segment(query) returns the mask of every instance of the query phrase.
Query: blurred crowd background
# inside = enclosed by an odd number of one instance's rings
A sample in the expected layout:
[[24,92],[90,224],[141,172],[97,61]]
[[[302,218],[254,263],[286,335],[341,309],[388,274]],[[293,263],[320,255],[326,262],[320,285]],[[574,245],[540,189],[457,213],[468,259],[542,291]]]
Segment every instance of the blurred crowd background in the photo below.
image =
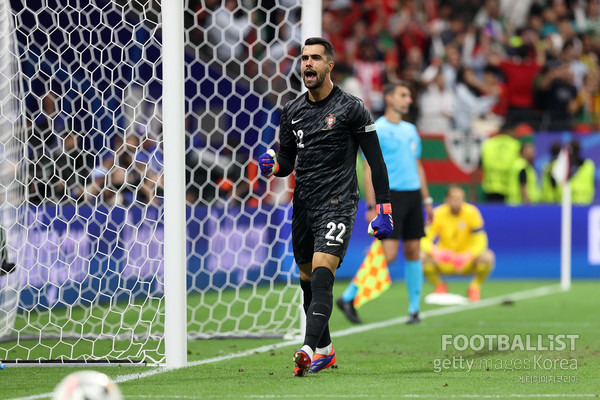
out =
[[[594,160],[586,156],[599,150],[588,140],[600,130],[600,0],[324,0],[323,5],[323,35],[334,44],[336,51],[333,79],[341,87],[363,99],[375,118],[384,112],[383,87],[387,82],[402,80],[410,83],[414,100],[406,120],[416,124],[424,142],[424,165],[434,187],[434,196],[439,202],[448,183],[464,184],[472,201],[496,201],[505,199],[509,184],[520,174],[513,165],[523,159],[534,169],[537,191],[523,202],[558,202],[560,191],[549,171],[559,148],[569,146],[574,162],[572,176],[586,160],[584,183],[586,194],[577,200],[585,204],[594,201],[596,184]],[[201,42],[213,45],[214,55],[222,61],[247,57],[261,59],[260,54],[265,53],[289,62],[270,66],[261,63],[257,70],[270,74],[299,75],[299,64],[293,61],[300,51],[300,4],[291,0],[284,2],[293,12],[277,9],[282,3],[261,3],[261,8],[273,11],[268,13],[253,12],[252,5],[232,0],[215,1],[197,5]],[[488,180],[502,163],[506,163],[503,188],[490,187]],[[519,144],[506,147],[483,143],[500,134],[514,138]],[[256,20],[266,20],[273,29],[253,30]],[[542,193],[543,180],[549,181],[556,193]],[[242,42],[233,40],[225,47],[221,41],[228,36],[233,39],[244,37]],[[246,63],[245,72],[253,76],[253,63]],[[273,38],[283,38],[285,45]],[[228,23],[236,19],[235,28]]]
[[[383,113],[383,85],[400,79],[409,82],[414,100],[406,119],[416,124],[423,141],[422,161],[436,202],[441,202],[448,184],[463,185],[470,201],[507,201],[508,191],[516,179],[533,193],[515,202],[558,202],[562,191],[549,172],[561,147],[571,151],[573,186],[584,194],[576,198],[580,204],[595,202],[600,151],[600,0],[323,0],[323,35],[336,46],[336,64],[332,76],[336,84],[363,99],[375,118]],[[270,192],[293,188],[293,181],[277,189],[257,175],[255,158],[276,141],[279,112],[285,103],[300,94],[301,0],[190,0],[186,2],[186,109],[188,204],[223,207],[227,204],[257,205],[288,199],[287,195],[268,196]],[[110,57],[119,62],[122,47],[138,36],[134,42],[145,51],[134,52],[136,63],[145,63],[131,89],[125,78],[114,83],[102,78],[120,101],[104,102],[103,124],[93,125],[101,92],[74,93],[69,79],[79,79],[76,74],[52,76],[56,82],[41,80],[35,96],[27,98],[30,172],[29,194],[33,203],[162,204],[162,122],[158,76],[153,75],[160,56],[151,23],[141,30],[119,29],[122,35],[101,37],[99,44],[118,51]],[[47,33],[53,22],[31,17],[30,26]],[[49,74],[64,54],[44,52]],[[35,39],[51,48],[62,41],[46,34]],[[101,58],[89,64],[104,68],[106,77],[114,73]],[[125,86],[122,97],[114,87]],[[127,73],[128,61],[118,66]],[[127,18],[141,18],[132,12]],[[17,38],[25,44],[28,37]]]

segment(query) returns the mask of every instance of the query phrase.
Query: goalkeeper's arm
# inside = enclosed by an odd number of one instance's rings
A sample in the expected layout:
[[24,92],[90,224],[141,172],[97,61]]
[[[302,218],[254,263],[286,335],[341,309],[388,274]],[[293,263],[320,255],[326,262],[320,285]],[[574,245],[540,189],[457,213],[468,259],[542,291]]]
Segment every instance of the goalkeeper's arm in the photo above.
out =
[[359,144],[371,170],[371,178],[374,191],[376,204],[383,204],[390,203],[391,199],[389,189],[389,182],[387,168],[385,164],[377,136],[375,132],[359,135]]
[[376,237],[381,240],[388,238],[393,231],[393,225],[391,199],[389,188],[389,184],[387,168],[383,158],[377,135],[375,132],[369,134],[359,135],[359,144],[371,169],[371,179],[375,194],[376,208],[376,217],[370,222],[368,230],[369,234]]
[[483,253],[488,247],[488,238],[486,233],[483,227],[471,231],[471,238],[468,250],[475,257],[476,257]]

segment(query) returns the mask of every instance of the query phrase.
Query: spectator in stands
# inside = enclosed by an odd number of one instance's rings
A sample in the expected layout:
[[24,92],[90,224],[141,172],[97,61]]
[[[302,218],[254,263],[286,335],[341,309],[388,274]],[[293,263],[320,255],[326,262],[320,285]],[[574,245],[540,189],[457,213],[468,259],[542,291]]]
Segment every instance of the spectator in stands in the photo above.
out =
[[60,147],[55,148],[51,157],[53,161],[53,173],[49,182],[53,199],[60,203],[78,203],[84,200],[85,184],[93,166],[93,156],[89,149],[89,145],[85,145],[84,138],[75,131],[69,131],[64,138],[60,138]]
[[598,74],[590,73],[584,77],[583,86],[578,92],[576,100],[576,105],[574,106],[577,110],[576,118],[576,122],[585,124],[591,130],[600,130],[600,77]]
[[529,204],[533,204],[539,202],[540,196],[538,185],[537,173],[533,165],[535,158],[535,145],[531,142],[526,142],[522,144],[519,158],[512,163],[509,174],[508,188],[506,200],[508,204],[512,205]]
[[558,34],[558,18],[556,13],[552,6],[546,5],[543,9],[542,14],[543,24],[542,29],[540,32],[541,37],[546,37],[554,34]]
[[57,146],[57,135],[64,133],[66,124],[65,117],[62,112],[61,114],[59,96],[50,90],[41,100],[41,106],[39,112],[33,116],[27,146],[27,150],[29,165],[29,173],[32,180],[29,185],[29,200],[37,204],[48,199],[55,201],[52,197],[51,189],[48,185],[53,172],[52,154]]
[[247,54],[247,49],[244,43],[241,39],[245,38],[251,31],[251,27],[248,14],[239,6],[237,0],[225,0],[224,7],[218,7],[206,18],[204,28],[208,41],[215,46],[215,54],[218,59],[224,62],[235,60],[243,60]]
[[[519,29],[525,26],[526,24],[527,15],[538,0],[500,0],[500,13],[502,17],[504,25],[508,27],[511,31],[514,29]],[[508,32],[511,34],[514,32]]]
[[540,72],[535,84],[539,107],[542,111],[542,118],[539,129],[551,131],[567,131],[572,129],[573,123],[573,118],[578,109],[577,100],[577,90],[573,82],[573,77],[568,64],[559,62],[554,63],[548,63]]
[[456,100],[454,91],[446,87],[443,74],[438,66],[430,65],[421,76],[421,83],[425,87],[420,92],[418,99],[419,106],[419,116],[417,124],[419,132],[444,134],[448,133],[453,127],[453,118]]
[[471,133],[474,120],[490,112],[492,108],[498,101],[498,97],[494,94],[484,94],[485,87],[483,83],[477,79],[472,69],[463,67],[458,73],[456,87],[456,104],[454,118],[455,126],[458,131],[465,133]]
[[141,184],[136,198],[144,203],[158,205],[162,204],[164,183],[164,170],[162,146],[160,142],[144,137],[142,140],[141,146],[136,155],[135,164],[136,162],[136,168],[140,170],[142,175]]
[[503,81],[502,73],[498,67],[490,64],[487,64],[483,70],[483,77],[482,81],[484,93],[497,96],[497,101],[492,108],[491,112],[499,124],[498,129],[503,124],[506,119],[508,112],[508,93],[507,88]]
[[356,76],[360,82],[364,96],[363,100],[367,108],[376,116],[381,115],[384,109],[383,94],[383,87],[385,76],[385,67],[380,54],[373,40],[366,38],[361,43],[357,58],[354,63]]
[[467,25],[465,20],[465,16],[455,11],[451,16],[448,27],[440,33],[440,38],[442,43],[445,47],[452,46],[459,49],[462,45],[467,28]]
[[450,45],[445,47],[445,58],[443,63],[441,67],[444,77],[444,81],[447,87],[453,90],[455,89],[456,81],[458,72],[462,66],[461,55],[459,49],[455,46]]
[[503,42],[505,34],[503,25],[500,14],[500,7],[499,0],[486,0],[483,7],[480,8],[474,18],[473,23],[475,27],[484,31],[486,35],[496,42]]
[[504,76],[507,89],[508,103],[507,119],[513,123],[517,124],[522,122],[526,122],[536,128],[538,125],[538,115],[534,105],[534,97],[533,82],[544,62],[544,56],[543,52],[537,50],[538,38],[537,33],[529,29],[525,29],[519,32],[521,34],[510,39],[512,44],[509,48],[510,57],[502,59],[495,57],[490,61],[494,64],[499,66]]
[[335,68],[331,72],[332,81],[339,86],[344,90],[349,93],[361,99],[364,98],[364,95],[361,83],[356,77],[353,73],[352,67],[345,63],[341,62],[336,62]]
[[588,66],[581,60],[582,50],[582,44],[579,39],[575,40],[572,39],[565,42],[562,48],[561,57],[563,63],[569,66],[569,69],[573,78],[573,84],[578,91],[582,88],[584,78],[588,73]]
[[477,77],[481,79],[483,78],[484,70],[490,65],[489,60],[499,56],[501,53],[501,47],[499,43],[494,41],[494,38],[488,30],[484,28],[478,31],[469,30],[466,36],[462,51],[463,57],[463,63],[465,66],[473,68]]
[[143,191],[142,189],[144,173],[136,159],[140,146],[140,138],[134,133],[128,133],[124,141],[122,136],[116,136],[111,150],[104,155],[97,158],[97,164],[91,175],[92,180],[88,186],[87,191],[87,197],[93,202],[97,202],[120,205],[128,205],[139,199],[138,195],[143,196]]

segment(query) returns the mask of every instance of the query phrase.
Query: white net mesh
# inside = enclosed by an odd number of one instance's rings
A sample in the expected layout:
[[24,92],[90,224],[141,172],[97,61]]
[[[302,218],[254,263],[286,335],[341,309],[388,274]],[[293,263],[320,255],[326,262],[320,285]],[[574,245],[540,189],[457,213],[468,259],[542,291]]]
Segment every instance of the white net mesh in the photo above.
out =
[[192,284],[188,301],[193,317],[189,325],[189,333],[193,336],[268,334],[278,335],[297,332],[299,316],[297,285],[290,285],[295,272],[290,250],[289,231],[291,182],[282,180],[269,183],[258,176],[256,158],[274,143],[281,108],[285,102],[298,95],[300,88],[296,62],[300,47],[299,7],[296,3],[240,2],[228,0],[221,2],[202,1],[190,6],[187,18],[187,108],[186,119],[190,144],[187,155],[188,201],[193,206],[188,226],[190,246],[188,269]]
[[[159,363],[164,361],[163,161],[161,104],[162,76],[160,9],[156,2],[97,1],[88,3],[65,0],[32,1],[0,0],[0,136],[2,171],[0,183],[2,238],[8,241],[0,257],[7,270],[0,276],[0,360],[97,360]],[[255,158],[274,143],[281,105],[299,93],[296,55],[299,51],[299,7],[295,4],[253,2],[185,0],[186,151],[188,263],[188,335],[194,339],[221,336],[279,336],[298,333],[299,298],[289,236],[291,180],[267,181],[259,177]]]

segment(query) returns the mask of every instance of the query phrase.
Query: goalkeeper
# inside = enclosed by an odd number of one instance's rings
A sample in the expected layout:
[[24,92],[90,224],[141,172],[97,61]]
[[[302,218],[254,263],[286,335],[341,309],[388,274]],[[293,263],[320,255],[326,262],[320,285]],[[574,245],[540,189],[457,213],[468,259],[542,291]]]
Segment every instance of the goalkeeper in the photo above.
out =
[[440,275],[475,275],[468,288],[468,298],[474,302],[479,301],[481,297],[481,285],[494,268],[495,258],[494,253],[488,249],[488,239],[484,229],[484,222],[478,209],[473,205],[464,202],[465,194],[463,189],[457,186],[451,186],[448,190],[444,203],[434,209],[434,218],[426,233],[426,237],[422,239],[421,247],[424,254],[423,259],[423,267],[425,278],[434,285],[435,293],[447,293],[448,287],[446,283],[441,280]]
[[333,287],[335,273],[343,261],[350,239],[358,206],[359,194],[356,173],[357,150],[361,148],[372,168],[377,214],[369,226],[372,234],[379,239],[386,239],[393,232],[393,225],[387,168],[382,155],[375,126],[368,111],[361,100],[348,94],[332,83],[330,74],[334,66],[334,48],[330,42],[321,38],[308,38],[302,51],[301,73],[308,92],[284,105],[280,125],[280,148],[277,154],[272,149],[258,157],[262,175],[286,177],[295,169],[296,186],[293,195],[292,240],[294,257],[300,271],[300,283],[303,293],[306,322],[304,344],[294,355],[294,376],[302,377],[308,372],[318,372],[333,365],[337,359],[330,337],[329,322],[333,306]]

